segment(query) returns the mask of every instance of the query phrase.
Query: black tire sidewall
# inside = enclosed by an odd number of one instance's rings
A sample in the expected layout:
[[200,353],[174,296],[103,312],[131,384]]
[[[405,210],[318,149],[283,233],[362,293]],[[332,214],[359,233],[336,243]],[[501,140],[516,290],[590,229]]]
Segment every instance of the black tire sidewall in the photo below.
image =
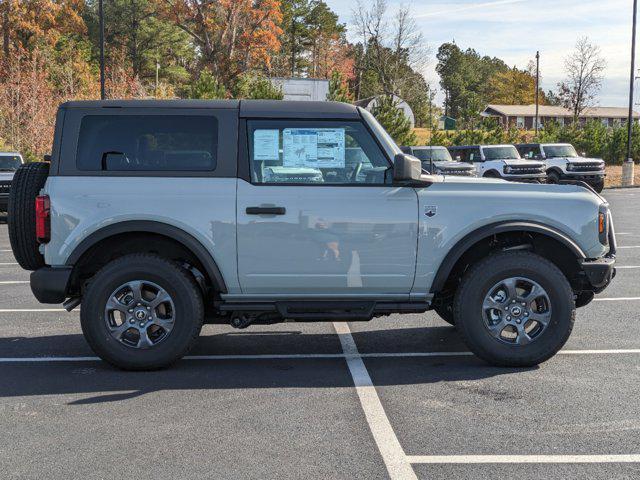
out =
[[[156,369],[168,366],[186,354],[194,340],[199,334],[203,318],[203,309],[202,298],[195,283],[184,270],[168,261],[148,255],[135,255],[117,260],[108,265],[95,275],[88,287],[83,298],[81,310],[81,325],[85,338],[96,353],[106,361],[120,368],[136,370]],[[143,280],[155,283],[167,291],[174,303],[175,311],[175,325],[169,335],[156,345],[148,349],[139,349],[126,346],[111,336],[105,322],[104,313],[106,301],[116,288],[132,280]]]
[[547,183],[550,184],[558,184],[560,180],[560,177],[558,173],[556,172],[549,172],[547,175]]
[[[565,277],[557,267],[545,259],[534,254],[522,252],[518,254],[505,253],[493,255],[476,268],[472,269],[463,280],[454,306],[456,325],[469,347],[476,355],[493,364],[504,366],[531,366],[543,362],[555,354],[566,342],[572,330],[575,314],[572,291]],[[525,346],[510,345],[494,338],[485,326],[482,311],[482,303],[490,288],[508,277],[523,277],[537,282],[548,294],[552,310],[552,316],[549,324],[539,338]]]

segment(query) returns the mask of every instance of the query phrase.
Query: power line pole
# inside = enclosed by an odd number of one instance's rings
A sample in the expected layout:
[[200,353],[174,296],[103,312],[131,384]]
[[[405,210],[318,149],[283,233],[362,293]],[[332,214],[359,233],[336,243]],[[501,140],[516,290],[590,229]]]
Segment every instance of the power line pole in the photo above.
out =
[[539,122],[539,65],[540,55],[538,50],[536,53],[536,69],[535,92],[535,133],[536,137],[538,136]]
[[633,162],[632,153],[632,144],[633,122],[633,104],[634,92],[635,70],[635,57],[636,35],[637,5],[637,0],[634,0],[633,7],[633,21],[632,34],[631,57],[630,85],[629,102],[628,127],[627,161]]
[[100,45],[100,79],[101,99],[104,100],[105,98],[105,75],[104,52],[104,23],[103,4],[103,0],[99,0],[99,23],[100,37],[99,41]]

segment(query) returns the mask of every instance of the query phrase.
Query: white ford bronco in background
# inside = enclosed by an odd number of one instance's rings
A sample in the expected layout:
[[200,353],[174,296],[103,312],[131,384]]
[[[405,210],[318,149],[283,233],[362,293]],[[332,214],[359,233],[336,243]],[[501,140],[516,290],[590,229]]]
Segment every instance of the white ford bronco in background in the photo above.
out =
[[598,193],[603,190],[605,179],[605,163],[602,159],[590,158],[585,158],[578,155],[574,147],[570,144],[519,144],[515,146],[523,158],[538,161],[543,161],[546,167],[547,177],[547,183],[558,183],[563,180],[579,180],[591,185]]
[[182,357],[198,338],[203,322],[229,324],[237,328],[285,321],[362,321],[395,313],[420,313],[432,309],[456,327],[471,350],[486,361],[503,366],[531,366],[550,358],[564,345],[572,330],[576,308],[586,304],[613,279],[616,247],[611,216],[606,200],[580,185],[521,184],[497,180],[422,174],[420,161],[403,153],[368,111],[342,103],[269,101],[175,101],[97,101],[65,103],[58,111],[50,163],[30,163],[17,170],[10,199],[9,232],[13,253],[22,267],[31,271],[31,290],[41,303],[63,303],[69,311],[81,303],[81,327],[90,346],[102,359],[124,369],[152,369],[166,366]]
[[546,181],[545,164],[539,161],[523,160],[514,145],[473,145],[469,146],[454,146],[447,148],[455,160],[471,163],[475,166],[477,177],[500,178],[512,181],[540,183]]

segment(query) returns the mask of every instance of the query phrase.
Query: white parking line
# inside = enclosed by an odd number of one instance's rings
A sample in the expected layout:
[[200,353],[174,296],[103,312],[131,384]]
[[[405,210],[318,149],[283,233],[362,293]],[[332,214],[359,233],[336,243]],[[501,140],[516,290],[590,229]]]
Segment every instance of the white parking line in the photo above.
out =
[[377,445],[390,477],[393,480],[417,480],[417,477],[402,448],[388,419],[369,374],[359,353],[347,323],[334,322],[334,328],[339,338],[344,354],[349,355],[346,360],[362,407],[370,429]]
[[636,269],[640,268],[640,266],[616,266],[616,269]]
[[617,249],[633,249],[640,248],[640,246],[617,246]]
[[413,464],[481,464],[500,463],[504,464],[559,463],[640,463],[640,455],[635,454],[623,455],[469,455],[407,456],[408,461]]
[[0,309],[0,313],[23,313],[44,312],[62,312],[69,313],[65,309],[61,308],[27,308],[25,309]]
[[0,266],[15,266],[19,265],[18,263],[14,262],[3,262],[5,263],[0,263]]
[[[184,357],[183,360],[190,361],[213,361],[236,360],[296,360],[319,359],[341,359],[376,358],[412,358],[455,357],[473,356],[473,352],[465,351],[458,351],[448,352],[382,352],[360,353],[355,354],[349,353],[289,354],[249,354],[227,355],[193,355]],[[41,357],[0,357],[0,363],[9,363],[76,362],[100,361],[99,357],[73,356],[46,356]],[[570,350],[560,350],[557,355],[613,355],[640,354],[640,349],[600,349]]]
[[4,285],[21,284],[28,284],[31,282],[27,281],[0,281],[0,285]]
[[608,301],[633,301],[640,300],[640,297],[608,297],[610,298],[604,297],[606,298],[595,298],[594,300],[595,302]]

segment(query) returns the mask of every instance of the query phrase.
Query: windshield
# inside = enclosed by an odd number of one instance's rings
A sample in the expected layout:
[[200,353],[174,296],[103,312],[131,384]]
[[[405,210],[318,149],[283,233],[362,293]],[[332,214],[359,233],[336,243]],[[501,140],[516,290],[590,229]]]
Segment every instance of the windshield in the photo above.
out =
[[492,160],[515,159],[520,159],[517,149],[513,146],[500,146],[498,147],[483,147],[483,152],[486,160]]
[[431,161],[429,160],[438,161],[452,161],[451,155],[449,154],[448,150],[444,149],[419,149],[413,148],[413,155],[422,161]]
[[390,135],[386,131],[377,121],[371,113],[362,108],[357,108],[369,126],[374,132],[379,141],[383,144],[383,147],[391,158],[395,157],[395,155],[402,152]]
[[0,171],[16,171],[21,164],[21,160],[19,156],[0,156]]
[[547,158],[568,157],[579,157],[574,147],[570,145],[545,145],[543,147],[545,154]]

